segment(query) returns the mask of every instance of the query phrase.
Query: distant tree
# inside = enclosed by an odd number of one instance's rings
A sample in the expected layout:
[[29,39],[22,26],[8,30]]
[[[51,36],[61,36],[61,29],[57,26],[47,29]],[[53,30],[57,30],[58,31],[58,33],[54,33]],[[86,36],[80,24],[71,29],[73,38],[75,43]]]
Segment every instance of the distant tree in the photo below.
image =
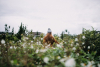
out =
[[55,37],[59,37],[59,35],[57,34],[52,35]]
[[38,37],[39,33],[37,30],[36,34],[37,36],[35,37]]
[[55,37],[59,35],[55,34],[53,36]]
[[82,34],[84,34],[84,27],[82,30]]
[[42,39],[44,36],[43,32],[40,36]]
[[5,32],[9,32],[10,30],[10,26],[7,27],[7,24],[5,24]]
[[39,35],[38,30],[36,34],[37,35]]
[[31,33],[30,31],[28,36],[30,40],[31,39],[32,40],[34,36],[33,32],[32,31],[31,29]]
[[14,26],[12,29],[12,36],[14,33]]
[[64,31],[67,32],[67,29]]
[[66,28],[65,32],[67,33],[68,31],[68,35],[70,33]]
[[32,34],[32,29],[30,33]]
[[[12,29],[12,33],[8,31],[10,31],[10,25],[9,27],[6,23],[5,25],[5,32],[2,34],[2,38],[6,40],[6,39],[10,40],[14,40],[14,35],[13,37],[14,31],[14,26]],[[12,35],[9,35],[10,34]]]
[[62,41],[64,37],[64,32],[62,30],[61,37]]
[[17,34],[18,39],[21,39],[21,35],[25,35],[26,27],[27,26],[23,26],[21,22],[20,28],[19,26],[19,30]]

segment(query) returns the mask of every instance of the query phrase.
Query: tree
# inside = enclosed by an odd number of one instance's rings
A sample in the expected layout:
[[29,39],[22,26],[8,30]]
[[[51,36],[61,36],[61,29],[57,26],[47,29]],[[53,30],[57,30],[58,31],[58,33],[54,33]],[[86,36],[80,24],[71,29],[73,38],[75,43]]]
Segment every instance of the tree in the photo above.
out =
[[84,27],[82,30],[82,34],[84,34]]
[[27,26],[23,26],[21,22],[20,28],[19,26],[19,30],[17,34],[18,39],[21,39],[21,35],[25,35],[26,27]]
[[10,26],[8,27],[7,28],[7,24],[5,24],[5,32],[7,32],[7,34],[10,30]]
[[30,33],[32,34],[32,29]]
[[14,33],[14,26],[12,29],[12,36]]
[[62,30],[61,37],[62,41],[64,37],[64,32]]
[[39,35],[38,30],[36,34],[37,35]]
[[67,29],[64,31],[67,32]]

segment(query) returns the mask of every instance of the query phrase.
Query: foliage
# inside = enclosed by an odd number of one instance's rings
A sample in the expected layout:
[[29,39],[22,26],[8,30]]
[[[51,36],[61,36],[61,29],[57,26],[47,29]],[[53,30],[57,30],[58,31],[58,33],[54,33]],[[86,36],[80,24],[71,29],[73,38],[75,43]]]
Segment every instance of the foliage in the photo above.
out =
[[[90,35],[94,33],[94,30],[90,31],[86,30],[85,29],[84,34],[81,34],[77,36],[73,36],[73,37],[68,35],[64,35],[64,39],[63,40],[58,36],[56,35],[54,36],[55,38],[60,44],[53,43],[53,47],[49,47],[51,46],[48,44],[42,44],[44,35],[42,34],[41,33],[40,37],[33,38],[32,36],[32,38],[29,36],[24,36],[23,34],[20,40],[19,38],[17,42],[15,42],[16,38],[16,36],[14,36],[15,40],[11,40],[7,39],[3,40],[3,38],[0,42],[1,42],[0,45],[0,66],[5,67],[64,67],[68,66],[73,67],[90,67],[92,66],[99,67],[100,63],[99,64],[100,59],[100,55],[98,53],[99,47],[99,43],[100,42],[96,41],[99,40],[99,34],[96,34],[95,37],[93,36],[95,35]],[[84,46],[88,46],[87,45],[91,46],[88,48],[84,48]],[[92,47],[93,45],[91,44],[96,44],[94,45],[96,46]],[[97,37],[97,40],[95,39],[94,38],[96,38]],[[89,48],[89,52],[88,50]]]
[[63,30],[61,34],[61,38],[63,41],[64,34]]
[[22,34],[23,35],[27,35],[25,33],[26,29],[26,26],[23,26],[21,22],[20,28],[19,26],[19,30],[17,34],[17,38],[20,39],[21,39]]
[[5,24],[5,32],[9,32],[10,30],[10,26],[7,27],[7,24]]
[[1,36],[0,34],[0,40],[2,39],[6,40],[4,39],[13,40],[14,40],[14,28],[12,28],[12,32],[8,32],[10,31],[10,25],[9,27],[6,23],[5,26],[5,32],[2,32]]
[[[94,56],[94,58],[93,59],[91,58],[90,60],[96,60],[100,61],[99,57],[100,55],[100,31],[93,30],[95,29],[93,27],[92,30],[88,30],[84,29],[83,33],[80,39],[81,41],[85,41],[84,42],[81,46],[84,51],[88,54],[88,53]],[[84,36],[86,38],[81,38]]]

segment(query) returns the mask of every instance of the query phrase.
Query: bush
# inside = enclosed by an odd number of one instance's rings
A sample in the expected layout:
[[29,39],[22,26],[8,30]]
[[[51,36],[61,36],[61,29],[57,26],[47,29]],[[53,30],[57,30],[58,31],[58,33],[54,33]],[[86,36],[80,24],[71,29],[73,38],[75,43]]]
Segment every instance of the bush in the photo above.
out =
[[[84,45],[83,43],[82,47],[86,47],[82,49],[87,53],[90,52],[88,53],[96,52],[96,56],[100,56],[100,33],[97,31],[93,29],[92,30],[92,31],[84,29],[86,30],[84,31],[82,41],[84,41]],[[84,39],[84,37],[85,37],[85,38]]]

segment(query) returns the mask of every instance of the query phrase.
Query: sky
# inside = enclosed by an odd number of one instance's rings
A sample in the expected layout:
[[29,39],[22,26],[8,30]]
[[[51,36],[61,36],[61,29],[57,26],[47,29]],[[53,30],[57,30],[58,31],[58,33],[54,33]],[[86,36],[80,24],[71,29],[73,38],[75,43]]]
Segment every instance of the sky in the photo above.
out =
[[29,31],[33,30],[31,31],[35,32],[37,31],[42,32],[46,34],[49,27],[51,29],[53,34],[61,34],[61,32],[66,30],[67,29],[70,34],[78,34],[82,33],[82,28],[88,29],[92,29],[92,27],[97,30],[100,31],[100,0],[0,0],[0,31],[5,31],[5,27],[4,25],[6,24],[11,27],[10,32],[14,26],[14,32],[17,33],[21,24],[21,22],[27,27],[28,31]]

